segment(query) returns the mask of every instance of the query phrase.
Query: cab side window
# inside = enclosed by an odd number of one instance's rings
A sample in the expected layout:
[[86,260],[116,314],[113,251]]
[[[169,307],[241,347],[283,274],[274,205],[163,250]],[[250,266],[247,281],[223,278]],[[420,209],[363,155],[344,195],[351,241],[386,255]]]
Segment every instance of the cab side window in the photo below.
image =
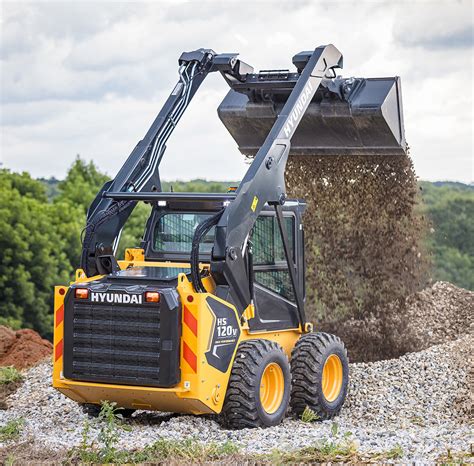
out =
[[[282,240],[276,217],[268,215],[262,215],[258,217],[252,233],[253,253],[253,262],[255,278],[256,282],[261,285],[289,300],[294,302],[294,295],[284,251]],[[291,253],[294,263],[295,257],[295,250],[294,227],[295,221],[293,216],[284,216],[285,225],[287,230]]]

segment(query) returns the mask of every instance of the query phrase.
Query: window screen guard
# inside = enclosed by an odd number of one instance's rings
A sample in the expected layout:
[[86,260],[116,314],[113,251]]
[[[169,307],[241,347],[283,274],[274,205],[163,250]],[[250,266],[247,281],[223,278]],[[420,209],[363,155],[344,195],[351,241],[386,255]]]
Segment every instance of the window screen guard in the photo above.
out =
[[[198,225],[211,215],[207,213],[166,213],[159,218],[155,226],[154,231],[153,249],[157,252],[168,253],[181,253],[190,254],[194,232]],[[214,228],[212,228],[207,235],[205,235],[201,243],[201,253],[210,254],[214,242]]]
[[[255,270],[255,281],[259,284],[265,287],[287,299],[294,302],[295,298],[287,263],[282,240],[276,217],[273,215],[262,215],[258,217],[253,229],[252,239],[253,247],[253,262]],[[293,216],[285,216],[284,220],[288,235],[293,261],[295,257],[295,250],[294,227],[295,220]]]

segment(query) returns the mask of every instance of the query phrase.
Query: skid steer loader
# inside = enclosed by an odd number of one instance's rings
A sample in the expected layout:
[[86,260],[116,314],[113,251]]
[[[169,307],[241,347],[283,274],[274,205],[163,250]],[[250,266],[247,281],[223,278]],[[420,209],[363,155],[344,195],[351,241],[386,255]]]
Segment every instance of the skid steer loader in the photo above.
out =
[[[115,178],[104,185],[88,210],[80,268],[71,286],[55,286],[54,387],[92,412],[104,400],[114,401],[127,415],[136,410],[156,410],[181,413],[215,413],[229,428],[276,426],[290,407],[297,416],[309,406],[322,420],[334,417],[342,408],[348,385],[348,357],[342,341],[334,335],[314,332],[305,315],[304,200],[286,198],[284,172],[288,158],[293,155],[374,154],[397,155],[406,153],[399,78],[355,79],[336,78],[335,69],[342,67],[342,55],[332,44],[293,56],[294,71],[278,70],[256,72],[234,54],[221,54],[202,49],[180,55],[179,80],[144,138],[140,140]],[[242,152],[253,160],[239,186],[224,194],[162,192],[159,169],[168,139],[206,75],[218,70],[231,88],[217,111]],[[121,230],[138,201],[153,206],[140,247],[127,249],[123,261],[115,257]]]

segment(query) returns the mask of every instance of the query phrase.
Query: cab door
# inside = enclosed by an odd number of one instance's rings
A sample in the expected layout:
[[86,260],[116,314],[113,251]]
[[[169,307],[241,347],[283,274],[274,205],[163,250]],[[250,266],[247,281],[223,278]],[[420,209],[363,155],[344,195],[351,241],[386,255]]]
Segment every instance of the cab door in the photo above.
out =
[[[275,214],[271,211],[267,212],[263,211],[257,219],[251,236],[253,255],[255,318],[249,321],[251,330],[274,330],[298,327],[298,316],[294,293],[291,281],[280,232]],[[293,264],[298,267],[297,243],[298,241],[296,216],[292,211],[283,213],[291,250]]]

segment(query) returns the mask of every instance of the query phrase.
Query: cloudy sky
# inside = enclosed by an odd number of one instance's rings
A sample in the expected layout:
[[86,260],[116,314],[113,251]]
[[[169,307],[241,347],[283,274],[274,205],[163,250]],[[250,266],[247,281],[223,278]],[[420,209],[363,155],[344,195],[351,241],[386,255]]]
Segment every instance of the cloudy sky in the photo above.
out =
[[[104,171],[113,176],[146,130],[177,80],[177,59],[182,51],[205,47],[221,52],[239,52],[242,59],[258,69],[290,68],[292,54],[332,42],[344,53],[344,76],[374,77],[399,75],[402,79],[406,133],[418,175],[423,179],[473,181],[472,77],[473,71],[473,13],[470,1],[351,1],[239,2],[187,2],[117,3],[109,2],[1,3],[1,144],[0,163],[15,171],[27,170],[35,176],[63,176],[77,154],[94,161]],[[227,180],[241,178],[246,168],[233,140],[217,118],[216,109],[226,90],[226,84],[218,74],[209,76],[169,142],[161,173],[164,179],[189,179],[198,177]]]

